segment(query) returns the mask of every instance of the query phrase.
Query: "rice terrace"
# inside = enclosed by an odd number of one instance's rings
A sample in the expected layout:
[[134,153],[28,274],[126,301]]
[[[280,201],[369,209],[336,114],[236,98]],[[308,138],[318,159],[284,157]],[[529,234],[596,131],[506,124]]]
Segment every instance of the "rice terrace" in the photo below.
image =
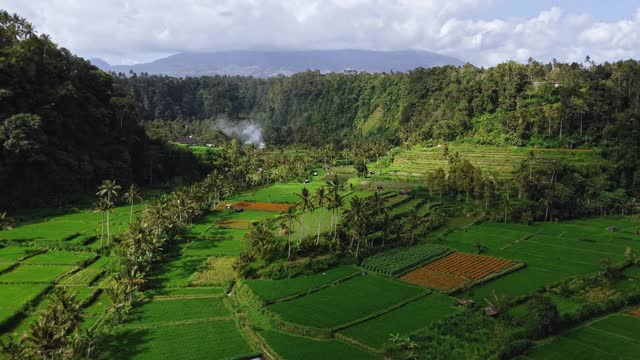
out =
[[79,1],[8,2],[0,12],[0,360],[135,359],[311,360],[315,359],[482,360],[640,360],[640,62],[618,58],[640,56],[637,44],[640,8],[623,1],[607,7],[590,1],[544,9],[540,2],[463,2],[359,1],[354,2],[272,1],[117,3],[110,0],[79,7]]

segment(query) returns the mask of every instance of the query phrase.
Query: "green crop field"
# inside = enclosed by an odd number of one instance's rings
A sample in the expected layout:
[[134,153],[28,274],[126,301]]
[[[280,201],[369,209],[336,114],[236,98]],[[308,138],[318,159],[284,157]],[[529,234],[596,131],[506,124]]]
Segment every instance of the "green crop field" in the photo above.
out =
[[[80,212],[61,215],[52,217],[35,219],[28,222],[18,223],[13,229],[0,231],[0,240],[31,241],[62,241],[76,243],[80,243],[86,240],[90,237],[100,235],[100,224],[102,217],[100,213],[95,212],[91,209]],[[130,207],[125,205],[112,209],[111,220],[110,224],[112,235],[116,235],[127,227],[129,222],[129,215]],[[142,210],[144,204],[136,204],[134,207],[134,219],[136,214]]]
[[0,262],[0,273],[1,273],[11,268],[17,264],[16,262]]
[[110,345],[109,358],[144,359],[154,360],[159,359],[229,359],[248,358],[257,355],[249,346],[243,336],[237,328],[233,320],[225,320],[223,321],[206,321],[166,326],[158,326],[146,328],[121,328],[118,332]]
[[401,247],[392,249],[369,257],[363,260],[362,267],[367,270],[391,276],[399,276],[408,271],[419,266],[428,264],[434,260],[443,256],[451,251],[443,246],[429,244],[425,244],[405,248]]
[[151,281],[155,287],[184,287],[189,285],[192,275],[205,263],[207,259],[202,257],[177,257],[162,265],[161,269],[152,274]]
[[15,283],[26,282],[47,283],[51,282],[60,276],[70,271],[74,268],[73,266],[51,265],[21,265],[16,268],[4,274],[0,275],[0,283]]
[[325,184],[325,181],[322,180],[323,172],[318,170],[318,176],[309,176],[310,183],[296,182],[291,182],[279,184],[275,184],[252,191],[247,191],[239,195],[233,197],[231,200],[236,201],[252,201],[261,202],[284,203],[294,203],[299,201],[299,197],[295,195],[300,193],[303,188],[307,188],[312,193]]
[[269,330],[265,330],[260,334],[268,343],[271,348],[283,359],[289,359],[322,360],[326,359],[345,360],[354,360],[377,359],[383,358],[361,350],[355,347],[337,340],[317,340],[300,336],[294,336],[277,331]]
[[624,314],[616,314],[591,323],[586,326],[578,328],[533,348],[524,358],[535,359],[561,360],[569,358],[589,360],[637,359],[640,352],[640,318],[634,317]]
[[366,275],[356,277],[338,284],[289,301],[278,302],[266,308],[279,315],[283,320],[299,324],[322,328],[329,328],[348,323],[387,309],[408,299],[426,293],[423,289],[390,279],[375,275]]
[[28,247],[8,246],[6,247],[0,247],[0,262],[14,262],[19,260],[34,253],[39,251],[40,249]]
[[[509,259],[526,263],[526,268],[489,282],[471,291],[474,298],[481,299],[490,296],[494,290],[501,295],[516,296],[531,292],[541,287],[574,275],[590,273],[600,270],[600,261],[606,258],[616,261],[623,261],[625,249],[629,247],[640,251],[640,240],[633,238],[632,232],[635,228],[630,219],[609,217],[564,222],[550,224],[546,223],[530,226],[510,224],[483,223],[449,234],[442,244],[460,251],[476,252],[478,243],[486,247],[485,255]],[[606,230],[609,224],[614,224],[620,229],[614,233]]]
[[[485,170],[497,172],[502,177],[509,177],[516,167],[529,157],[529,152],[533,151],[536,157],[534,166],[539,167],[554,160],[564,160],[576,165],[587,164],[598,154],[594,151],[557,149],[553,150],[512,147],[499,147],[465,144],[449,144],[449,154],[459,153],[461,157],[470,161],[473,165]],[[391,165],[381,170],[380,175],[385,176],[410,177],[421,177],[440,168],[448,169],[448,161],[443,155],[444,148],[435,146],[427,148],[417,146],[409,150],[403,150],[396,154]]]
[[230,316],[229,310],[220,298],[185,298],[181,299],[154,300],[147,303],[138,308],[135,313],[131,315],[130,320],[126,326],[152,326],[158,323],[168,323],[178,321],[224,317]]
[[109,257],[105,256],[101,257],[91,264],[83,269],[73,274],[66,279],[62,282],[66,285],[84,286],[88,286],[100,276],[104,272],[105,268],[110,261]]
[[0,284],[0,302],[0,309],[18,309],[29,303],[44,292],[48,287],[48,285],[40,284]]
[[309,291],[338,280],[353,276],[361,271],[354,267],[346,266],[340,266],[321,273],[309,276],[302,276],[289,279],[275,280],[262,279],[254,280],[248,280],[245,282],[254,293],[264,301],[269,301],[278,299]]
[[405,336],[419,329],[426,327],[432,323],[456,312],[457,310],[454,306],[455,300],[447,296],[437,293],[433,293],[407,304],[399,308],[367,321],[351,326],[340,331],[339,334],[347,337],[373,348],[380,349],[388,342],[392,334],[398,334]]
[[218,287],[187,287],[185,288],[164,288],[154,289],[150,290],[149,295],[156,297],[177,297],[175,298],[190,296],[221,296],[225,294],[225,289]]
[[85,261],[95,256],[95,254],[89,253],[85,253],[65,251],[48,251],[48,252],[36,255],[27,259],[22,262],[26,264],[41,265],[76,265]]

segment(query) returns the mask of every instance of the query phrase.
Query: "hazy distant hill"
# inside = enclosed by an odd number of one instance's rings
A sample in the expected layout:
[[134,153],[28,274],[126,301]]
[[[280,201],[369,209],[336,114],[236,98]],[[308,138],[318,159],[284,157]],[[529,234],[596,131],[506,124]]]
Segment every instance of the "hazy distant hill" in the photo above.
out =
[[349,50],[314,50],[304,51],[230,51],[203,53],[180,53],[148,63],[129,65],[111,65],[100,59],[92,59],[91,62],[103,70],[127,73],[131,70],[137,73],[146,72],[152,74],[164,74],[174,76],[229,75],[238,75],[262,77],[267,77],[281,74],[288,75],[308,70],[319,70],[324,73],[329,72],[342,72],[346,70],[354,70],[375,73],[395,71],[403,72],[419,67],[429,67],[445,65],[461,65],[462,61],[455,58],[425,51],[387,51]]

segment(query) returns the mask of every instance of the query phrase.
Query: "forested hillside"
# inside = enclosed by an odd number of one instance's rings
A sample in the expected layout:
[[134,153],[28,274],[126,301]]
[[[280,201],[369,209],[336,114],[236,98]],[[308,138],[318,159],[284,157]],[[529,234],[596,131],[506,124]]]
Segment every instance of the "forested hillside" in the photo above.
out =
[[[233,118],[253,117],[264,121],[269,141],[277,143],[340,141],[345,134],[379,134],[391,140],[417,142],[427,139],[451,140],[469,136],[479,143],[502,145],[531,145],[566,147],[599,144],[604,140],[617,138],[618,127],[633,128],[640,100],[640,64],[632,60],[610,64],[595,64],[587,60],[586,64],[540,63],[532,60],[527,64],[508,62],[486,69],[471,66],[417,69],[408,73],[374,74],[361,73],[323,74],[310,71],[287,77],[260,79],[244,77],[206,77],[181,79],[146,75],[118,76],[118,83],[131,93],[143,111],[143,118],[147,120],[201,119],[222,116]],[[326,136],[317,137],[318,131]]]
[[136,105],[127,94],[114,87],[113,78],[65,49],[59,48],[45,35],[37,35],[30,23],[17,16],[0,11],[0,196],[2,209],[39,205],[52,205],[83,196],[104,179],[114,179],[126,183],[146,184],[189,172],[195,161],[189,153],[174,150],[159,142],[151,142],[138,122],[139,115]]

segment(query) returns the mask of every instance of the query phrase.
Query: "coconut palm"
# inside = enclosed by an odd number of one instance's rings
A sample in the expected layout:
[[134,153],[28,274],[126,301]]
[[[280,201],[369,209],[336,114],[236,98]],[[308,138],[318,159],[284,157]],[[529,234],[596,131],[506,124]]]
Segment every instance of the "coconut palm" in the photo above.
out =
[[545,208],[545,214],[544,221],[546,222],[549,216],[549,212],[555,201],[555,196],[554,192],[550,189],[549,189],[544,192],[543,198],[542,196],[541,202]]
[[285,229],[286,226],[288,237],[288,259],[291,255],[291,239],[293,224],[296,221],[298,221],[298,213],[295,205],[290,205],[286,210],[282,211],[278,219]]
[[269,260],[273,253],[276,246],[274,234],[269,222],[265,220],[253,224],[250,230],[247,234],[246,237],[252,249],[257,253],[258,257],[264,260]]
[[415,240],[415,234],[423,227],[428,223],[425,218],[419,214],[418,209],[414,208],[414,209],[410,210],[404,218],[404,222],[405,226],[408,230],[410,239],[410,244],[413,244]]
[[133,210],[134,204],[136,200],[142,200],[141,193],[139,189],[135,184],[131,184],[128,190],[128,191],[123,194],[123,198],[129,202],[130,206],[130,215],[129,224],[133,223],[132,222],[133,216]]
[[340,191],[342,190],[342,184],[338,176],[334,175],[333,181],[327,181],[326,186],[328,190],[329,198],[330,203],[328,207],[332,210],[331,222],[331,226],[330,226],[335,238],[337,223],[336,213],[342,205],[342,199],[340,195]]
[[308,189],[306,187],[302,189],[300,194],[296,194],[300,200],[296,203],[301,212],[301,221],[300,234],[299,243],[303,242],[302,241],[304,228],[305,213],[310,210],[313,212],[314,206],[311,195]]
[[[96,195],[102,198],[106,198],[108,204],[110,204],[109,210],[113,207],[115,199],[118,195],[118,191],[122,188],[117,184],[115,180],[104,180],[98,188]],[[106,226],[107,230],[107,241],[110,242],[110,211],[106,211],[107,217],[107,222]]]
[[356,244],[355,256],[357,259],[359,253],[360,243],[365,234],[365,230],[370,216],[366,202],[361,198],[355,195],[350,201],[350,208],[343,211],[344,222],[349,225],[351,241],[349,247],[352,248],[355,241]]
[[111,211],[112,205],[110,201],[109,201],[105,198],[100,198],[95,204],[95,209],[96,212],[100,212],[102,218],[100,224],[101,224],[100,241],[100,248],[102,251],[103,247],[104,232],[105,224],[105,214]]
[[65,338],[64,334],[59,331],[59,329],[52,325],[55,321],[54,314],[48,311],[43,313],[35,322],[31,324],[25,338],[26,343],[36,357],[47,360],[49,359],[53,359],[60,355],[61,350],[64,344]]
[[0,230],[11,229],[12,223],[11,219],[8,217],[7,212],[4,212],[0,213]]
[[318,244],[320,239],[320,235],[322,219],[322,210],[324,207],[326,199],[327,201],[327,196],[326,191],[324,186],[322,186],[316,190],[315,195],[315,199],[317,202],[318,207],[320,210],[320,216],[319,216],[317,232],[316,244]]
[[56,288],[49,299],[50,303],[47,309],[47,311],[53,312],[55,321],[51,326],[60,329],[61,334],[66,334],[78,324],[82,321],[82,307],[79,301],[77,301],[75,296],[62,288]]
[[535,159],[535,153],[532,151],[530,151],[528,160],[529,164],[529,180],[533,179],[532,178],[532,170]]

